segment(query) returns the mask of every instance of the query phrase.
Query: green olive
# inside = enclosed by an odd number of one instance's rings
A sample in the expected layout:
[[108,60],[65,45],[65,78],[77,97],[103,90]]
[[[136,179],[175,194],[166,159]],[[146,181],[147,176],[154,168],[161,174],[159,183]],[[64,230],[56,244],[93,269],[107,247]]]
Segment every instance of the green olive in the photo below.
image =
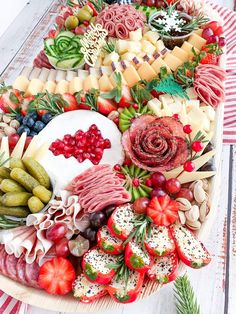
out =
[[93,17],[92,16],[87,10],[81,9],[78,14],[77,16],[80,22],[83,23],[85,21],[91,21],[89,20]]
[[66,29],[70,30],[74,29],[78,26],[79,22],[77,17],[75,16],[68,16],[66,19],[65,23]]
[[82,9],[88,11],[91,15],[92,16],[93,16],[93,12],[92,8],[88,5],[85,5],[85,7],[84,5]]
[[90,23],[91,24],[95,24],[96,20],[96,17],[95,16],[91,18]]

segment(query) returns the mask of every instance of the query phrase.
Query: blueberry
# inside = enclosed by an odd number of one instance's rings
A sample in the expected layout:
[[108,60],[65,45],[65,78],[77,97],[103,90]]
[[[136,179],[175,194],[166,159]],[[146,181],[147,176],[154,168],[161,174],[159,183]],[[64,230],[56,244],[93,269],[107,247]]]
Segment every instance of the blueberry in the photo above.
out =
[[29,135],[31,137],[33,137],[38,134],[37,132],[33,131],[31,131]]
[[53,117],[51,113],[47,112],[49,113],[45,113],[42,117],[42,119],[41,119],[43,123],[47,124],[51,121]]
[[33,130],[38,133],[45,127],[45,124],[41,121],[36,121],[34,125]]
[[24,117],[22,122],[24,126],[25,125],[28,126],[30,128],[32,128],[35,123],[34,119],[32,118],[28,115]]
[[27,117],[31,118],[35,121],[37,121],[38,117],[37,113],[36,112],[32,112],[28,114]]
[[20,114],[16,114],[16,115],[15,119],[19,122],[22,123],[24,117]]
[[25,126],[26,125],[22,125],[17,129],[17,133],[20,135],[25,132],[27,133],[27,137],[28,135],[29,137],[30,131],[29,127]]

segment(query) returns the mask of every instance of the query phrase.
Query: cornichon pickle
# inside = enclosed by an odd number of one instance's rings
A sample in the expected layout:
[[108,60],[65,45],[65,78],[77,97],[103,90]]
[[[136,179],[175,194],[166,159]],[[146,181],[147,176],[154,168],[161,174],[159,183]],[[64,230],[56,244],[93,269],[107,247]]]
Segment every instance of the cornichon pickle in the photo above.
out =
[[8,215],[17,217],[22,218],[27,217],[30,213],[28,209],[28,207],[20,207],[22,206],[16,207],[8,207],[1,205],[0,206],[0,215]]
[[36,186],[40,185],[40,183],[34,178],[25,171],[19,168],[15,168],[11,171],[10,175],[12,179],[16,181],[24,187],[27,191],[31,192]]
[[9,178],[10,178],[10,174],[11,170],[8,168],[4,167],[0,167],[0,176],[2,179]]
[[28,201],[28,206],[29,208],[32,213],[37,213],[43,209],[45,205],[44,205],[38,197],[34,196],[32,196]]
[[21,159],[19,158],[11,158],[10,161],[10,167],[11,169],[16,168],[20,168],[24,170],[26,170],[26,169]]
[[5,179],[1,182],[0,187],[1,191],[6,192],[4,193],[13,192],[25,192],[25,189],[19,184],[15,181],[11,179]]
[[5,206],[10,206],[8,207],[17,206],[23,206],[28,204],[28,201],[32,194],[25,192],[11,192],[4,194],[1,198],[1,203]]
[[42,185],[48,189],[50,188],[50,179],[47,173],[43,167],[35,160],[33,158],[27,157],[29,158],[24,158],[23,161],[24,165],[29,173]]
[[33,192],[34,196],[38,197],[43,203],[48,203],[50,200],[52,196],[52,192],[44,187],[45,186],[40,185],[36,187],[33,190]]

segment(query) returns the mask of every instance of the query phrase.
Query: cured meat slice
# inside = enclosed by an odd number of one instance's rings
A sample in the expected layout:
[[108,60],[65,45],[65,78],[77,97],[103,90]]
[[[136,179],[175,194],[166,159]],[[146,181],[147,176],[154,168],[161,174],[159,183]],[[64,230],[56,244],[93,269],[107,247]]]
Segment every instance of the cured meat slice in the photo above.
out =
[[39,266],[37,262],[35,261],[31,264],[26,263],[25,272],[25,277],[29,285],[36,288],[40,287],[38,285],[39,270]]
[[115,26],[114,22],[110,21],[106,21],[108,22],[105,22],[104,26],[107,31],[108,31],[108,35],[112,37],[114,37],[115,33]]
[[3,272],[4,258],[3,259],[4,255],[4,250],[5,252],[4,247],[5,246],[1,245],[0,250],[0,273],[2,273]]
[[6,259],[8,255],[5,250],[4,250],[2,258],[2,271],[3,275],[8,276],[8,273],[6,263]]
[[14,255],[15,254],[10,254],[12,255],[7,255],[5,259],[5,265],[8,276],[13,279],[15,280],[19,279],[17,277],[17,275],[16,267],[18,260]]
[[24,284],[28,284],[28,281],[26,279],[26,263],[24,257],[25,256],[21,256],[18,260],[16,267],[16,269],[18,281]]

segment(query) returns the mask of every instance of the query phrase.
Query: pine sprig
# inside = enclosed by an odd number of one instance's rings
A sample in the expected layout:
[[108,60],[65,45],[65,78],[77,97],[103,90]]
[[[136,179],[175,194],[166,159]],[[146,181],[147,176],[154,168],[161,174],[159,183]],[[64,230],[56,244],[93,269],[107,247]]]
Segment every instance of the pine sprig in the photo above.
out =
[[200,307],[197,302],[193,289],[188,278],[186,274],[184,275],[179,277],[175,280],[174,287],[174,291],[176,302],[176,308],[177,314],[200,314]]

